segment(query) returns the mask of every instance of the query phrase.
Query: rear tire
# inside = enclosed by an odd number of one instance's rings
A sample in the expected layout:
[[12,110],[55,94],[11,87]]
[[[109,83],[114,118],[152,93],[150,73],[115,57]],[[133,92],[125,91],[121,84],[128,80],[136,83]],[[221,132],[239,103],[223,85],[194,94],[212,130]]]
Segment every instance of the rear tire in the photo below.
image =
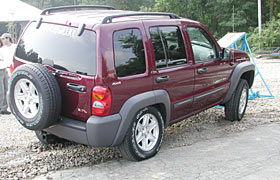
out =
[[147,107],[137,112],[135,116],[133,121],[129,128],[127,133],[121,145],[118,147],[122,157],[132,161],[139,161],[153,157],[159,150],[164,136],[164,124],[163,119],[160,113],[156,108],[152,107]]
[[247,105],[248,100],[249,86],[246,80],[242,79],[239,82],[237,87],[230,100],[225,105],[225,116],[227,120],[233,121],[237,120],[240,121],[243,117],[245,113]]

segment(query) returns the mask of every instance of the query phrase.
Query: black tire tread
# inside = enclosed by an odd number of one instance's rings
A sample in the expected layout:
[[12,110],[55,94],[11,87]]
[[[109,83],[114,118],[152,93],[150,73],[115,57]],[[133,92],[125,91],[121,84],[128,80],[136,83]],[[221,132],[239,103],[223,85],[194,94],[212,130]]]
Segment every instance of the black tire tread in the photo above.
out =
[[238,116],[238,113],[239,99],[237,99],[238,95],[239,95],[240,91],[242,91],[243,86],[247,86],[248,88],[248,84],[246,80],[242,79],[240,79],[240,80],[237,87],[234,92],[231,98],[225,105],[225,116],[226,120],[232,121],[241,120]]
[[60,90],[60,88],[57,82],[57,81],[53,75],[52,75],[50,70],[44,66],[39,64],[34,64],[34,66],[38,68],[38,69],[47,81],[48,85],[47,85],[50,90],[50,94],[52,94],[56,96],[54,97],[49,95],[48,97],[53,98],[49,101],[52,103],[52,109],[50,114],[54,116],[52,119],[53,119],[53,122],[50,122],[50,125],[54,124],[56,121],[60,113],[61,107],[61,103],[57,103],[57,102],[61,102],[61,96],[59,88]]
[[[132,122],[128,130],[128,131],[125,136],[123,141],[118,147],[119,150],[123,158],[124,158],[131,161],[140,161],[149,158],[153,156],[157,153],[157,151],[151,156],[146,157],[144,158],[137,155],[133,150],[133,145],[131,139],[135,137],[128,137],[130,136],[134,136],[131,134],[131,130],[134,123],[134,121],[132,121]],[[149,110],[156,112],[160,115],[160,119],[162,126],[162,133],[161,138],[159,143],[158,148],[159,149],[161,145],[163,137],[164,137],[164,123],[162,117],[160,113],[157,109],[157,108],[151,106],[150,105]]]
[[133,152],[132,154],[129,147],[130,142],[129,142],[128,138],[125,138],[129,135],[128,133],[130,132],[127,132],[127,133],[124,140],[118,148],[123,158],[124,158],[130,161],[138,161],[139,159],[134,156],[133,157]]
[[[44,117],[42,118],[47,119],[42,122],[42,121],[36,126],[32,127],[28,127],[28,129],[35,130],[40,130],[48,127],[54,124],[57,120],[59,116],[61,109],[61,100],[60,89],[58,84],[54,76],[52,75],[50,70],[46,67],[40,64],[25,64],[20,66],[14,71],[26,71],[35,76],[36,81],[39,81],[41,89],[45,90],[44,91],[45,96],[44,97],[46,102],[43,103],[47,104],[47,107],[44,107]],[[13,73],[11,77],[11,81],[12,81],[16,78],[16,73]],[[16,111],[15,111],[13,106],[11,106],[11,109],[14,114],[16,114]],[[10,89],[12,89],[11,85],[14,83],[10,82]],[[17,116],[15,117],[19,118],[21,117]],[[10,104],[12,104],[11,101]]]

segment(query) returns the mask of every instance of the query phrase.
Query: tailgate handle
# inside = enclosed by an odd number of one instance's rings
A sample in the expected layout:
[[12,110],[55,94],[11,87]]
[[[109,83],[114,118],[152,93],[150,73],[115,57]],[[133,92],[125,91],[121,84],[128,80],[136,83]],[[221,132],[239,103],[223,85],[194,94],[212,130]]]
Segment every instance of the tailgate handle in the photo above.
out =
[[86,92],[86,86],[81,85],[79,84],[71,83],[67,83],[67,88],[72,90],[82,92]]
[[208,68],[201,68],[197,70],[197,73],[200,74],[206,73],[208,70]]
[[169,80],[169,76],[160,76],[162,77],[157,77],[156,80],[157,83],[165,82]]

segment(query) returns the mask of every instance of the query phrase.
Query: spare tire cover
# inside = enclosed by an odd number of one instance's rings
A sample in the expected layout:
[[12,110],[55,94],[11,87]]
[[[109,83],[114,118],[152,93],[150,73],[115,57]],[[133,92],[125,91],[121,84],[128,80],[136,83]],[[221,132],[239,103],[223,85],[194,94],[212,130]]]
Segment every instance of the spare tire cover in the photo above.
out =
[[12,74],[10,79],[9,92],[9,99],[10,107],[12,112],[16,118],[22,125],[28,129],[33,130],[41,130],[46,128],[56,123],[59,117],[61,109],[61,98],[60,89],[57,81],[54,76],[48,68],[40,64],[25,64],[16,68]]

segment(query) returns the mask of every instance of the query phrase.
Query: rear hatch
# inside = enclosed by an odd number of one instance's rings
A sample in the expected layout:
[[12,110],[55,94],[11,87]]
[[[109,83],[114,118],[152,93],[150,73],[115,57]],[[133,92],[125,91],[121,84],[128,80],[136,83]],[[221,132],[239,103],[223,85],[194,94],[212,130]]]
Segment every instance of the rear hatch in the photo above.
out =
[[46,65],[53,73],[55,75],[60,87],[62,98],[62,116],[68,117],[74,119],[85,121],[91,116],[91,92],[95,84],[96,66],[96,33],[90,30],[84,30],[80,36],[78,28],[69,26],[46,23],[43,23],[36,29],[37,24],[33,21],[28,27],[21,38],[18,44],[15,55],[15,66],[24,63],[38,63]]

